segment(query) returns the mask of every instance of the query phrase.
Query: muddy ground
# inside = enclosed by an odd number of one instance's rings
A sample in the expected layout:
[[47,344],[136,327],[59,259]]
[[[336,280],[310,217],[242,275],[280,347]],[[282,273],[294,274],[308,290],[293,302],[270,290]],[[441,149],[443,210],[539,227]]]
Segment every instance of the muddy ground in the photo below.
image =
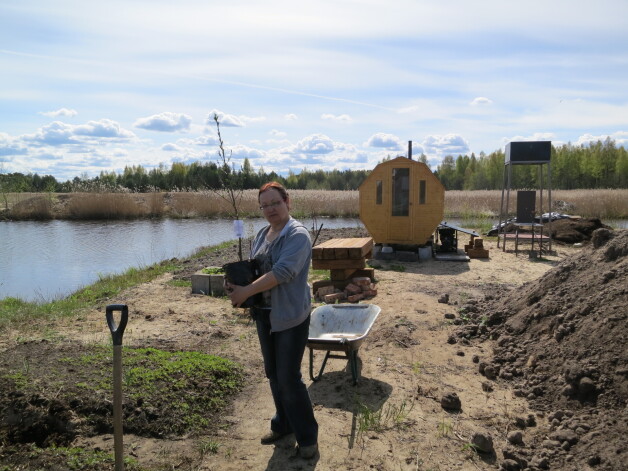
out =
[[[254,328],[244,310],[232,308],[227,299],[192,294],[189,286],[174,286],[172,280],[188,279],[198,269],[235,260],[235,247],[186,263],[183,269],[128,290],[78,319],[62,320],[30,331],[7,332],[1,339],[0,377],[17,368],[39,368],[44,371],[94,345],[106,345],[110,338],[104,315],[105,304],[127,303],[131,315],[123,343],[129,347],[150,347],[217,354],[242,364],[246,373],[244,388],[206,430],[181,436],[155,432],[155,421],[125,434],[125,454],[136,458],[145,469],[214,470],[469,470],[486,469],[619,470],[627,458],[625,445],[627,384],[626,329],[628,231],[599,232],[582,249],[556,243],[555,254],[530,259],[526,251],[504,252],[492,241],[484,241],[491,258],[459,262],[424,261],[416,262],[377,262],[377,296],[367,301],[381,306],[382,312],[359,353],[361,378],[354,387],[346,360],[330,359],[319,382],[310,381],[307,350],[302,369],[320,427],[318,457],[308,461],[298,458],[293,437],[287,437],[270,446],[260,446],[259,439],[268,429],[273,407]],[[58,403],[59,390],[74,387],[79,380],[70,368],[46,397],[20,398],[33,414],[2,424],[1,469],[46,469],[46,463],[28,468],[28,458],[7,437],[23,436],[27,419],[41,417],[39,426],[28,424],[42,446],[60,439],[70,445],[112,451],[114,442],[107,426],[85,428],[79,407],[90,402],[77,391],[76,403]],[[319,243],[331,237],[356,237],[366,235],[358,229],[323,231]],[[110,405],[93,403],[91,412],[109,420]],[[0,407],[5,418],[12,396],[3,386]],[[210,454],[199,447],[208,440],[219,445]],[[56,430],[60,435],[46,438],[46,430]],[[153,410],[163,425],[168,417]],[[315,370],[323,355],[316,351]],[[141,404],[129,410],[141,411]]]

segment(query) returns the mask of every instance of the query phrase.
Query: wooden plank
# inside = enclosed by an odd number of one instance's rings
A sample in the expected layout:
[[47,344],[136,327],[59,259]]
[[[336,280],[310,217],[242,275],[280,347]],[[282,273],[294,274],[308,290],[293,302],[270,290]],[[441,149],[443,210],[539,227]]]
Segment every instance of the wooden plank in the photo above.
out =
[[[325,249],[332,248],[332,250],[338,240],[339,239],[331,239],[315,246],[312,250],[312,259],[323,259],[323,254],[324,256]],[[332,252],[333,254],[333,249]]]
[[349,249],[349,254],[348,258],[355,259],[365,257],[368,253],[372,251],[373,243],[373,238],[363,238],[357,239],[355,245],[359,246],[354,246]]
[[348,259],[342,260],[328,260],[312,259],[312,269],[347,269],[351,268],[360,269],[365,268],[366,264],[364,259],[352,260]]
[[322,249],[322,256],[318,258],[320,259],[327,260],[332,260],[336,259],[336,249],[333,247],[326,247]]
[[369,237],[367,238],[355,238],[331,239],[320,244],[312,249],[312,259],[332,260],[355,259],[362,258],[372,250],[373,244],[373,239]]

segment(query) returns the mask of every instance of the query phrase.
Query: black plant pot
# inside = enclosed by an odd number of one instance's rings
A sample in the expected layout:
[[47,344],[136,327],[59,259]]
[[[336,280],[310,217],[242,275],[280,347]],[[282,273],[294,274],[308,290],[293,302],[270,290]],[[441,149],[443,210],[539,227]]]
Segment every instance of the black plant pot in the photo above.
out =
[[[261,273],[257,261],[254,259],[228,263],[222,266],[225,273],[225,280],[231,284],[242,286],[247,286],[260,277]],[[262,301],[262,293],[258,293],[248,298],[240,307],[252,307],[256,305],[260,305]]]

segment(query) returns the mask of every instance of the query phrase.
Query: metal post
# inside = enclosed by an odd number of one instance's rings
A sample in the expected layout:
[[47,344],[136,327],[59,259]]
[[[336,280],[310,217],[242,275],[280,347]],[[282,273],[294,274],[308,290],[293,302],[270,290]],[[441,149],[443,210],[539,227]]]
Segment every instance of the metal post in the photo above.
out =
[[[498,237],[497,242],[497,246],[499,249],[500,239],[500,234],[502,230],[501,226],[503,210],[504,198],[504,194],[506,174],[506,165],[504,165],[503,170],[502,186],[501,201],[500,206],[499,219],[497,233]],[[505,244],[505,239],[504,241],[504,246]]]
[[552,247],[551,226],[551,221],[552,223],[551,217],[552,201],[551,190],[552,186],[551,181],[551,160],[548,164],[548,195],[549,213],[550,215],[548,227],[549,247],[549,252],[552,253]]

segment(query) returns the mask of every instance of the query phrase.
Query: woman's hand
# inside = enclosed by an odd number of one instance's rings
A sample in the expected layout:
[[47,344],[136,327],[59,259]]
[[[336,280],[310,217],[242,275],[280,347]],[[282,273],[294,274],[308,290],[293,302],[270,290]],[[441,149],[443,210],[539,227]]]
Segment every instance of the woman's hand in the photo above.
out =
[[225,289],[229,296],[231,300],[233,307],[239,307],[252,295],[249,293],[250,289],[248,286],[241,286],[232,284],[225,282]]

